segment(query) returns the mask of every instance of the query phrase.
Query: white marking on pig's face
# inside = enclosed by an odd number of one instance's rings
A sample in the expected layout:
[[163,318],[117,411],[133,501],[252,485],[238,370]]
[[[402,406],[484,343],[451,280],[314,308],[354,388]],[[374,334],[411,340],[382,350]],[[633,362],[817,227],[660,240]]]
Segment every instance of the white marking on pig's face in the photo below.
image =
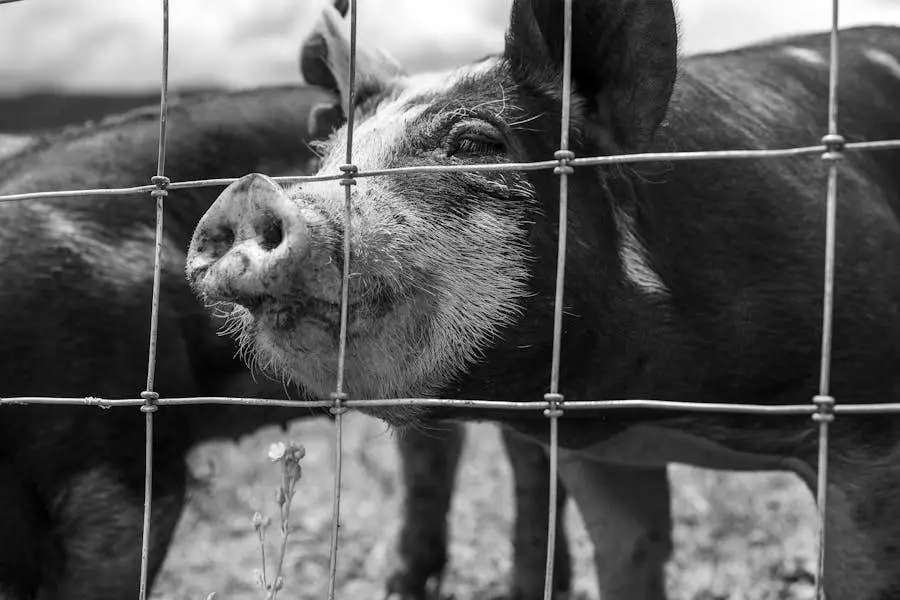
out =
[[866,58],[875,63],[882,66],[891,72],[895,77],[900,78],[900,61],[890,54],[882,50],[876,49],[868,49],[863,52]]
[[[529,291],[528,226],[537,207],[533,189],[522,173],[429,174],[361,177],[353,188],[350,239],[352,247],[350,301],[345,388],[352,398],[367,398],[432,395],[477,360],[505,326],[517,321]],[[488,60],[469,68],[449,73],[399,78],[372,105],[359,108],[353,136],[353,161],[361,171],[407,166],[509,161],[506,151],[474,146],[458,155],[448,150],[459,136],[494,136],[503,144],[512,125],[524,116],[508,101],[498,61]],[[312,242],[310,258],[294,272],[296,293],[274,300],[279,306],[264,313],[242,310],[236,313],[240,337],[260,367],[277,370],[315,395],[325,397],[335,388],[337,363],[342,231],[346,226],[344,189],[334,181],[305,184],[288,191],[309,225]],[[320,173],[333,175],[345,161],[346,126],[325,143]]]

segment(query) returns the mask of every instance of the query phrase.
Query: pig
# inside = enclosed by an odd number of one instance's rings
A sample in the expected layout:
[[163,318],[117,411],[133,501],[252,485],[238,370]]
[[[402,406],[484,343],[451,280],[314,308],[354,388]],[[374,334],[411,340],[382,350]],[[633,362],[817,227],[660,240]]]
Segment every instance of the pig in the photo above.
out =
[[[829,388],[838,405],[895,402],[900,384],[900,152],[843,152],[845,141],[900,138],[900,29],[875,25],[841,31],[839,137],[828,137],[829,35],[816,33],[783,38],[729,51],[678,58],[676,15],[671,0],[573,0],[570,150],[578,157],[648,152],[777,148],[821,144],[822,154],[776,159],[670,161],[573,167],[565,153],[558,155],[559,172],[568,173],[568,243],[561,356],[560,469],[562,480],[583,515],[595,548],[604,548],[609,466],[638,473],[664,496],[664,465],[675,462],[720,469],[793,471],[815,489],[819,424],[807,414],[773,416],[672,410],[565,410],[565,400],[647,399],[700,403],[808,404],[819,394],[825,253],[826,183],[830,160],[839,160],[833,355]],[[197,226],[188,253],[186,275],[200,298],[234,304],[231,317],[248,354],[317,397],[331,390],[337,367],[343,235],[352,245],[345,385],[350,400],[413,397],[509,401],[540,400],[549,389],[560,179],[552,170],[458,172],[434,171],[353,178],[352,220],[344,221],[344,188],[330,180],[283,188],[261,173],[250,173],[224,190]],[[359,172],[395,168],[549,160],[560,147],[564,36],[562,0],[513,0],[503,52],[448,72],[407,75],[387,61],[361,60],[353,96],[348,85],[346,35],[333,35],[340,16],[326,8],[325,59],[345,113],[354,115],[352,162]],[[823,583],[829,599],[873,600],[900,596],[900,571],[895,566],[900,535],[900,431],[894,415],[840,416],[831,422]],[[490,419],[546,445],[550,427],[541,412],[457,407],[371,406],[364,410],[401,429],[439,418]],[[668,552],[666,529],[648,526],[638,544],[621,546],[621,561],[651,563]],[[347,128],[343,125],[322,147],[321,174],[337,174],[346,159]],[[819,419],[830,420],[828,394],[817,399]]]
[[[146,196],[0,203],[0,220],[4,232],[0,245],[0,313],[2,381],[0,395],[135,397],[145,387],[155,219],[154,203]],[[0,408],[0,598],[120,599],[137,595],[143,498],[143,416],[135,409],[99,410],[85,407],[32,405]],[[249,170],[301,175],[316,157],[306,143],[309,108],[332,100],[330,93],[313,87],[287,86],[234,93],[217,92],[177,101],[170,105],[167,174],[174,179],[225,177]],[[223,322],[195,300],[183,278],[184,253],[196,222],[218,194],[215,187],[171,192],[166,206],[156,390],[164,397],[202,395],[286,397],[281,381],[253,376],[236,356],[236,344],[217,333]],[[151,106],[51,134],[7,136],[0,162],[0,194],[142,185],[156,169],[159,108]],[[443,435],[408,436],[400,441],[403,481],[409,491],[396,568],[385,583],[392,593],[423,597],[428,580],[439,576],[446,564],[447,517],[463,433],[460,427],[442,427]],[[207,439],[240,437],[263,426],[318,414],[307,409],[207,405],[160,410],[156,415],[154,493],[149,564],[151,584],[162,563],[184,503],[189,476],[184,459],[188,450]],[[533,515],[546,510],[544,493],[534,497],[535,509],[524,511],[536,539],[516,543],[516,555],[530,557],[532,573],[542,570],[546,531]],[[546,487],[546,474],[529,478],[527,471],[521,485]],[[546,459],[539,455],[532,468],[546,470]]]
[[[27,395],[133,397],[145,386],[155,212],[147,197],[133,197],[28,201],[0,204],[0,221],[5,232],[0,246],[3,380],[0,391],[4,397]],[[122,598],[137,594],[143,497],[142,416],[131,409],[100,411],[85,407],[36,405],[2,408],[0,456],[0,598]],[[303,143],[304,107],[328,97],[321,91],[293,86],[256,92],[215,95],[172,105],[169,168],[174,177],[227,176],[234,169],[256,165],[281,171],[284,159],[295,168],[314,156]],[[198,218],[215,196],[215,189],[173,192],[167,208],[160,320],[161,331],[157,378],[159,394],[285,395],[280,385],[262,377],[257,384],[234,354],[234,345],[216,336],[217,324],[190,295],[179,274],[183,264],[184,244]],[[37,137],[0,162],[0,194],[140,185],[155,171],[159,108],[150,107]],[[188,475],[184,459],[189,448],[206,439],[240,436],[261,427],[306,415],[286,409],[254,411],[211,406],[159,412],[155,443],[157,448],[150,560],[151,579],[160,567],[184,502]],[[280,147],[281,157],[259,151],[259,132],[270,133],[269,147]]]

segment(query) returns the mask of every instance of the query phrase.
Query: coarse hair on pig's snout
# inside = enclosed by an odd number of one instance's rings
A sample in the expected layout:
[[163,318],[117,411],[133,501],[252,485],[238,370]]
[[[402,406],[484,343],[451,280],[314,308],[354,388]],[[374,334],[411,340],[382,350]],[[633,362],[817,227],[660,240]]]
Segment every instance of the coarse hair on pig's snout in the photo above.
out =
[[247,361],[266,371],[277,373],[323,398],[333,389],[337,372],[343,256],[341,241],[346,232],[350,237],[351,252],[346,367],[347,390],[353,397],[366,398],[430,394],[472,363],[501,327],[515,320],[527,295],[528,261],[522,218],[530,200],[530,189],[517,180],[510,186],[505,177],[462,174],[416,177],[360,178],[349,228],[345,222],[344,190],[334,182],[309,183],[286,190],[264,175],[250,174],[226,189],[200,222],[191,245],[187,270],[193,288],[210,301],[230,303],[230,332],[238,336]]

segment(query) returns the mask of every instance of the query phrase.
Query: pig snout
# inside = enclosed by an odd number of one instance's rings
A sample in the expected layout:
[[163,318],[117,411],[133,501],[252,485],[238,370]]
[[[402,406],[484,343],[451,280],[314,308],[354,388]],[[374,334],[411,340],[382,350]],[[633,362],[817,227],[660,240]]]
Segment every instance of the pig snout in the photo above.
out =
[[251,307],[266,297],[283,295],[289,291],[287,277],[309,254],[309,230],[300,210],[277,183],[265,175],[254,173],[241,178],[227,187],[207,211],[196,227],[189,249],[186,262],[186,274],[194,290],[208,300],[231,302]]

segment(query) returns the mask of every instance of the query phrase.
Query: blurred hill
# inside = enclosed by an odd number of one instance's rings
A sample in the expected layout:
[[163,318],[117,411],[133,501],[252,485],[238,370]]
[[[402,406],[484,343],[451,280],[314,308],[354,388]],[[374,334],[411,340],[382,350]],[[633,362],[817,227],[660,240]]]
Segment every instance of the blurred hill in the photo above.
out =
[[[51,92],[32,92],[21,95],[0,97],[0,132],[18,133],[50,130],[71,124],[77,124],[99,119],[107,115],[120,113],[134,108],[159,104],[159,91],[141,93],[137,92],[120,94]],[[169,95],[171,99],[213,90],[185,89],[178,93]]]

